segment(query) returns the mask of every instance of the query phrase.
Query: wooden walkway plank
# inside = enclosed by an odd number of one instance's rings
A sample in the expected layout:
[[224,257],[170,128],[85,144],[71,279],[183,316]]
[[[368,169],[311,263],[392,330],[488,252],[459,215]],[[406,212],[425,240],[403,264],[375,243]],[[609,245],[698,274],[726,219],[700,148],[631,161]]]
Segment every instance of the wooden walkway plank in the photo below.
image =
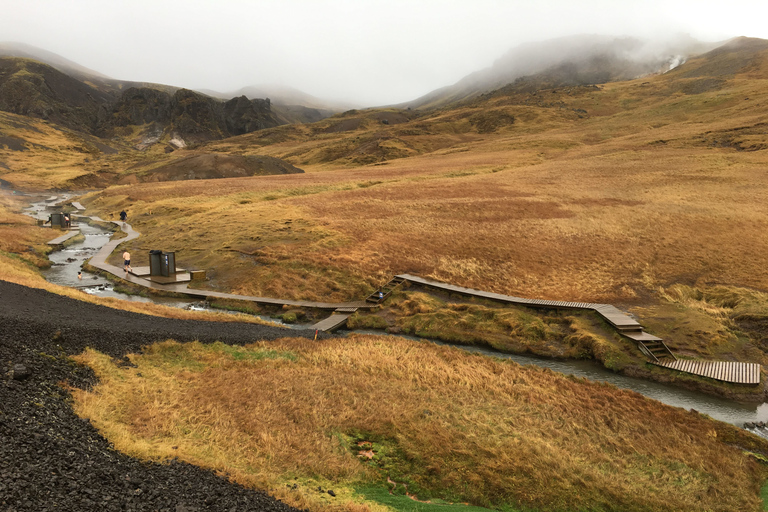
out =
[[352,315],[348,314],[339,314],[335,313],[327,318],[311,326],[311,329],[327,332],[332,332],[336,330],[347,323],[347,319]]
[[80,233],[80,229],[73,229],[68,232],[54,239],[47,242],[48,245],[61,245],[66,241],[72,238]]
[[541,299],[528,299],[460,287],[408,274],[399,274],[394,277],[417,284],[434,288],[460,293],[471,296],[482,297],[514,304],[525,305],[537,307],[576,308],[591,309],[595,311],[616,328],[628,330],[641,330],[642,326],[630,316],[611,305],[605,304],[595,304],[545,300]]
[[[668,349],[661,339],[644,332],[641,325],[628,315],[609,304],[597,304],[527,299],[459,287],[406,274],[400,274],[393,278],[422,285],[472,296],[482,297],[513,304],[532,305],[547,307],[583,308],[593,310],[603,317],[625,336],[642,341],[659,342],[673,359],[651,362],[659,366],[730,382],[742,382],[748,384],[759,384],[761,368],[759,364],[751,363],[718,362],[679,360]],[[265,304],[282,305],[333,310],[331,316],[317,323],[312,327],[318,330],[331,331],[345,324],[350,315],[358,309],[378,307],[364,301],[347,303],[325,303],[245,296],[205,290],[190,290],[185,283],[160,285],[130,274],[115,266],[106,263],[106,259],[119,244],[136,239],[139,235],[127,222],[109,221],[119,226],[126,233],[127,237],[108,242],[90,260],[91,265],[133,283],[150,288],[175,291],[191,296],[206,297],[216,297],[250,301]],[[92,220],[102,221],[100,218],[93,216]]]
[[747,363],[726,361],[676,360],[678,361],[662,361],[651,363],[656,365],[675,370],[721,381],[743,384],[760,384],[760,371],[761,365],[756,363]]

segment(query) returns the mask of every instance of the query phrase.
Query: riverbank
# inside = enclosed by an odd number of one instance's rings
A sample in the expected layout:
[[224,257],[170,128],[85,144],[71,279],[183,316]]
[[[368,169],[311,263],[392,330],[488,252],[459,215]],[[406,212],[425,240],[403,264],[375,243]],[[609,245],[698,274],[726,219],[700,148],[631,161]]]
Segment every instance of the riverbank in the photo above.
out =
[[[92,370],[74,364],[70,358],[90,346],[120,361],[128,353],[139,352],[143,346],[166,339],[243,344],[258,340],[273,340],[285,336],[285,329],[252,324],[186,321],[146,316],[87,303],[0,280],[0,326],[0,439],[0,509],[34,511],[56,508],[62,510],[261,510],[287,512],[295,510],[263,493],[234,484],[212,472],[182,462],[152,463],[131,458],[115,450],[86,419],[81,419],[72,411],[69,393],[61,384],[86,390],[96,384]],[[314,332],[290,331],[291,336],[314,336]]]
[[[546,309],[504,305],[491,300],[438,291],[407,283],[397,290],[382,304],[380,309],[371,313],[359,312],[348,320],[350,330],[364,329],[426,338],[459,345],[487,347],[503,353],[518,354],[573,361],[592,360],[614,373],[640,378],[710,395],[748,403],[763,403],[766,399],[766,381],[764,377],[759,385],[748,385],[723,382],[652,365],[638,348],[637,343],[623,336],[606,322],[590,311]],[[725,352],[694,351],[691,341],[685,347],[685,355],[708,359],[724,358],[746,361],[764,362],[764,355],[742,334],[741,347],[732,345],[733,354]],[[691,338],[685,330],[669,343],[674,348],[679,338]],[[701,325],[693,322],[687,328],[692,330]]]

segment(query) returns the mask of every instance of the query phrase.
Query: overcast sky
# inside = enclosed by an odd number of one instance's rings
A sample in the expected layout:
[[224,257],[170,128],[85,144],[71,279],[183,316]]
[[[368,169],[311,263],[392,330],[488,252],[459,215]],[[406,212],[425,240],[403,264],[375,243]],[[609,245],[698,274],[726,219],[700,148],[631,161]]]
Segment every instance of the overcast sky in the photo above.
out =
[[716,41],[742,35],[768,39],[768,1],[646,0],[219,0],[0,0],[0,41],[22,42],[45,49],[114,78],[230,92],[252,84],[280,84],[291,86],[324,99],[345,100],[368,106],[403,102],[459,80],[471,72],[490,66],[494,60],[518,44],[577,34],[631,35],[649,38],[684,33],[704,41]]

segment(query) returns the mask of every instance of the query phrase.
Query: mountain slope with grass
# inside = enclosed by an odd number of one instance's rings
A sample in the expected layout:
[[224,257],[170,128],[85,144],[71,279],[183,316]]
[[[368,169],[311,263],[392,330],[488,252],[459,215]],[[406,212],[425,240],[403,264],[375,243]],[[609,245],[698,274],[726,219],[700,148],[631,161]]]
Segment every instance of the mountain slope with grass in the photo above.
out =
[[687,36],[679,36],[667,41],[655,41],[594,35],[578,35],[521,45],[508,51],[489,68],[472,73],[451,86],[444,87],[402,105],[413,108],[432,108],[445,106],[455,102],[471,99],[527,77],[538,76],[541,82],[544,78],[550,86],[579,86],[627,80],[668,71],[691,57],[713,48],[718,44],[699,42]]
[[206,140],[223,138],[275,126],[281,123],[271,111],[269,100],[251,99],[242,96],[223,101],[186,89],[161,86],[121,83],[114,87],[106,87],[97,82],[107,80],[99,77],[88,77],[84,81],[68,75],[49,65],[30,59],[0,57],[0,110],[7,112],[50,121],[63,127],[104,138],[124,137],[131,134],[134,127],[144,131],[144,144],[177,138],[188,144]]
[[[284,126],[205,144],[200,149],[214,154],[272,155],[304,170],[304,174],[219,180],[214,188],[201,181],[117,187],[84,197],[81,201],[97,211],[131,210],[142,237],[131,249],[162,247],[175,251],[180,265],[210,269],[210,280],[200,287],[249,295],[344,301],[367,296],[396,274],[409,273],[467,287],[521,297],[614,304],[633,313],[683,356],[768,363],[765,333],[768,248],[763,234],[768,227],[765,155],[768,119],[764,41],[734,41],[724,48],[688,62],[666,74],[595,86],[528,89],[516,83],[462,105],[425,112],[391,109],[350,111],[310,125]],[[420,303],[412,308],[390,309],[365,322],[396,332],[434,332],[426,316],[444,320],[454,334],[477,329],[473,319],[449,306]],[[520,345],[512,325],[478,334],[479,343],[544,354],[571,353],[568,344]],[[615,341],[616,354],[634,350],[635,360],[616,359],[590,342],[583,353],[618,371],[650,375],[634,347]],[[755,323],[746,322],[738,311],[742,303],[755,303]],[[554,341],[574,335],[553,319]],[[740,390],[720,388],[716,393],[736,397]],[[690,386],[713,391],[713,387],[697,381]]]

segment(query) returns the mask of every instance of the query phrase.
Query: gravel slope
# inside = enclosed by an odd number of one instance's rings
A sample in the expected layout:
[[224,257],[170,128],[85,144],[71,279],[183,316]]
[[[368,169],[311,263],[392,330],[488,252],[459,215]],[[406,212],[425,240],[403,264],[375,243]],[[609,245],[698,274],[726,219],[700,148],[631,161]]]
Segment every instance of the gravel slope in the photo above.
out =
[[[145,510],[183,512],[208,510],[239,511],[251,510],[282,511],[296,510],[262,493],[243,488],[200,468],[176,461],[166,464],[145,463],[116,452],[88,421],[76,417],[68,403],[69,395],[57,384],[64,381],[79,388],[94,385],[95,377],[89,369],[76,366],[67,358],[89,346],[119,359],[151,342],[172,338],[181,341],[224,342],[232,345],[291,336],[313,336],[315,331],[299,331],[249,324],[188,321],[152,317],[89,304],[39,290],[0,281],[0,511],[141,511]],[[19,380],[26,370],[30,376]]]

